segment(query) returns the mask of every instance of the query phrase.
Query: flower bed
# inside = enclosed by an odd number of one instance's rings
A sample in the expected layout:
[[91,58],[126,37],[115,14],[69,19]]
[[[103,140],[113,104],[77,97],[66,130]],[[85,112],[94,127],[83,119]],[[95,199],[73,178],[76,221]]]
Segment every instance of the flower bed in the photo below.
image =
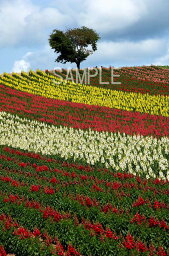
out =
[[[167,90],[165,96],[151,93],[138,93],[138,87],[134,93],[94,86],[94,79],[90,86],[59,81],[57,85],[50,80],[55,76],[50,72],[32,72],[1,76],[0,97],[0,255],[4,256],[12,253],[17,256],[35,255],[40,256],[58,255],[69,256],[77,255],[86,256],[137,256],[141,255],[150,256],[169,256],[169,167],[169,105]],[[162,71],[150,68],[150,76],[147,67],[141,68],[128,68],[128,76],[138,81],[145,76],[147,82],[153,79],[153,83],[159,83],[158,76],[163,84],[168,81],[164,75],[159,75]],[[119,72],[127,72],[127,68]]]

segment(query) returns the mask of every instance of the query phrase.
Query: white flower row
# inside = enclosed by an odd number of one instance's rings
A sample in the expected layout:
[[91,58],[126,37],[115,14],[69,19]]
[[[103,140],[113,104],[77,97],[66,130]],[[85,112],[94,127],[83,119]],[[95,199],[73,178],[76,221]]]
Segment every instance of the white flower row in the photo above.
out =
[[44,154],[53,155],[58,154],[65,159],[74,158],[74,160],[79,159],[85,160],[89,164],[93,165],[99,162],[103,163],[106,168],[111,167],[117,170],[127,170],[131,173],[136,174],[146,173],[147,177],[158,177],[156,174],[156,170],[160,170],[160,179],[169,179],[169,163],[167,159],[169,156],[169,138],[165,137],[158,139],[152,137],[137,135],[132,136],[130,135],[117,133],[101,132],[94,131],[90,129],[86,130],[70,128],[62,126],[58,127],[41,122],[25,118],[21,118],[15,115],[5,112],[0,112],[0,145],[6,145],[26,150]]

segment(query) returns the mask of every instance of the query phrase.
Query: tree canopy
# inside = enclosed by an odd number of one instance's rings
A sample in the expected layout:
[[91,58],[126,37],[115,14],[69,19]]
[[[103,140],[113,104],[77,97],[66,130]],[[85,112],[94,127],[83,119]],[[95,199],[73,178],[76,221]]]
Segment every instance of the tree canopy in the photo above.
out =
[[[58,30],[53,30],[53,32],[50,36],[49,41],[49,43],[52,49],[54,49],[54,52],[60,53],[60,54],[55,61],[63,63],[69,62],[74,63],[76,63],[78,70],[80,67],[80,63],[85,60],[91,54],[98,49],[96,44],[97,42],[100,38],[98,34],[92,29],[88,28],[84,26],[80,28],[70,29],[65,32]],[[92,48],[92,50],[87,49],[87,48],[90,44]]]

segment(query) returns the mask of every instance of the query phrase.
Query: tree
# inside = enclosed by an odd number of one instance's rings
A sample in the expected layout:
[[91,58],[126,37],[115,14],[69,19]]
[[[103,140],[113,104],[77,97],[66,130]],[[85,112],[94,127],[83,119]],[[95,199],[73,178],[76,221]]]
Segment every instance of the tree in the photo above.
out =
[[[95,51],[97,50],[97,48],[96,44],[98,40],[99,39],[100,39],[99,35],[92,29],[86,28],[88,27],[82,26],[84,27],[67,30],[65,33],[59,30],[53,30],[53,32],[50,36],[49,41],[49,43],[52,49],[54,49],[54,52],[60,53],[60,54],[55,61],[63,63],[69,62],[74,63],[72,62],[76,63],[78,69],[80,69],[80,63],[85,60],[91,54]],[[92,48],[92,50],[86,49],[90,44]]]

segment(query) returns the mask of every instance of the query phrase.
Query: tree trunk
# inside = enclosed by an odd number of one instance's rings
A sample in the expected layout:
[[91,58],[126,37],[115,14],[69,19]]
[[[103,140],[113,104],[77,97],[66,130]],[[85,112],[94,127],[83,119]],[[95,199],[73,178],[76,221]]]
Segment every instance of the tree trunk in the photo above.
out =
[[80,69],[80,62],[75,63],[77,64],[77,68]]

